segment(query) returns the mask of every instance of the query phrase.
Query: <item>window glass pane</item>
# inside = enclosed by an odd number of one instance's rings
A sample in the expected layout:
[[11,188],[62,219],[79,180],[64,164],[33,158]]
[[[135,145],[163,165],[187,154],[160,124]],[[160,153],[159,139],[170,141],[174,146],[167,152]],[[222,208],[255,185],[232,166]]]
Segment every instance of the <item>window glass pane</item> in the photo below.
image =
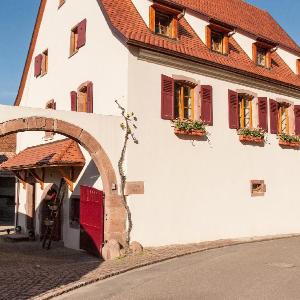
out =
[[261,48],[258,48],[257,51],[257,64],[261,66],[265,66],[266,64],[266,50]]
[[212,50],[215,51],[222,53],[223,53],[223,34],[221,33],[216,32],[212,32]]
[[161,13],[156,11],[155,20],[155,33],[167,36],[170,36],[170,31],[172,18],[168,15],[164,14]]

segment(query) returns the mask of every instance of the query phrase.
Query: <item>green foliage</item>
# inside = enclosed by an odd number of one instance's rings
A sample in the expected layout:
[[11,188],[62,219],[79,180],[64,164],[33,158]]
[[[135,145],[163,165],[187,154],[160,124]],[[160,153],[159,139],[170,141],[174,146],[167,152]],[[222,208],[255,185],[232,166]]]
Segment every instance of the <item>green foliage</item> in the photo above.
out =
[[177,119],[173,121],[174,125],[173,125],[176,129],[188,132],[193,130],[197,130],[206,132],[205,124],[201,121],[196,121],[185,119],[183,120]]
[[265,137],[265,131],[259,128],[243,128],[238,130],[238,135],[254,137],[255,138],[259,138],[264,139]]
[[300,141],[300,137],[298,136],[289,135],[284,133],[280,134],[278,136],[280,140],[290,143],[299,143]]

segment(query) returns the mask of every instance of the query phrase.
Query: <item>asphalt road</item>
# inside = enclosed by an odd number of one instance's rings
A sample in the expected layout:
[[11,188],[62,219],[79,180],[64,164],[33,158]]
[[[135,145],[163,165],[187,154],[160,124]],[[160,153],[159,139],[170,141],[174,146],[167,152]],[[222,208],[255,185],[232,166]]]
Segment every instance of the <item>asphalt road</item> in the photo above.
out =
[[232,300],[239,299],[261,300],[259,299],[284,300],[300,300],[300,238],[285,239],[227,247],[187,256],[126,273],[121,275],[74,291],[55,299],[63,300],[70,299],[74,300],[81,299],[89,300],[100,299],[140,299],[177,299],[207,299],[211,300],[228,299]]

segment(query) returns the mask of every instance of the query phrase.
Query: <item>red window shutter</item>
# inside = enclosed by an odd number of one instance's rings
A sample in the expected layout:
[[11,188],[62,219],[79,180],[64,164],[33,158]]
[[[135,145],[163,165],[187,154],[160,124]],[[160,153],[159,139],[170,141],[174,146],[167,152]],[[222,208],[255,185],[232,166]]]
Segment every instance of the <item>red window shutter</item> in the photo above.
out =
[[278,132],[278,103],[274,100],[270,99],[269,101],[270,113],[270,132],[273,134],[277,134]]
[[267,132],[268,130],[268,115],[267,98],[265,97],[259,97],[258,100],[258,111],[259,127]]
[[89,84],[88,82],[87,89],[87,112],[89,113],[93,113],[93,84],[91,81]]
[[42,54],[39,54],[39,55],[35,57],[34,73],[35,77],[37,77],[41,75],[42,66],[42,62],[43,58]]
[[234,91],[230,90],[228,90],[228,96],[229,122],[229,128],[234,129],[238,129],[239,127],[239,108],[238,93]]
[[167,120],[173,120],[174,118],[174,80],[168,76],[162,75],[161,78],[161,118]]
[[77,111],[77,92],[75,91],[71,91],[71,111]]
[[296,105],[294,106],[295,122],[295,133],[296,135],[300,135],[300,105]]
[[202,87],[201,85],[201,118],[204,123],[208,125],[213,125],[213,103],[212,86],[207,85],[203,85]]
[[84,46],[86,42],[86,28],[87,20],[85,19],[79,23],[78,26],[78,34],[77,49],[78,49]]

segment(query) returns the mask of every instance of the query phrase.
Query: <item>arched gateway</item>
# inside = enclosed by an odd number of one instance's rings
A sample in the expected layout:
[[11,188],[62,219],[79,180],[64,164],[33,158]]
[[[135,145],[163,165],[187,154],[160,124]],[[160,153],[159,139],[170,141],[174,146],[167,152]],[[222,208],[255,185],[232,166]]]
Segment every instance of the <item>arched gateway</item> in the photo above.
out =
[[10,120],[0,123],[0,136],[4,136],[9,134],[30,131],[46,131],[60,134],[70,138],[76,141],[88,151],[91,156],[101,175],[103,186],[103,190],[105,194],[105,204],[104,237],[105,240],[114,239],[118,240],[121,244],[124,244],[126,227],[126,212],[122,205],[122,198],[118,195],[116,174],[108,156],[98,141],[87,131],[75,125],[65,121],[54,118],[33,116]]

